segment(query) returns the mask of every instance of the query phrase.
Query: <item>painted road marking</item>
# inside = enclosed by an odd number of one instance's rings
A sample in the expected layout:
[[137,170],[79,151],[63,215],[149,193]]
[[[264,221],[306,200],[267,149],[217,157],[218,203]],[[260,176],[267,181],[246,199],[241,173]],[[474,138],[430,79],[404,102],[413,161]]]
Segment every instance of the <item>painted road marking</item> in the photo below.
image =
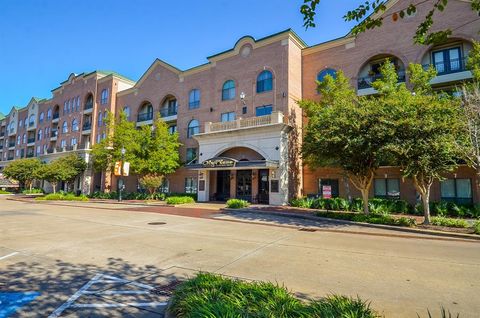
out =
[[37,292],[0,292],[0,318],[4,318],[8,317],[14,313],[17,309],[34,300],[34,299],[41,294]]
[[14,252],[9,254],[8,254],[4,256],[0,257],[0,260],[2,260],[18,254],[20,253],[18,252]]
[[[78,299],[85,295],[99,295],[97,296],[106,295],[141,295],[150,294],[150,291],[154,289],[153,286],[132,281],[100,273],[98,273],[88,282],[84,285],[63,304],[47,317],[52,318],[60,317],[63,312],[69,308],[116,308],[132,306],[133,307],[163,307],[167,305],[167,302],[131,302],[122,303],[118,302],[112,303],[75,303]],[[89,290],[94,284],[105,284],[105,283],[109,284],[114,283],[118,284],[119,283],[129,287],[134,286],[144,290],[113,290],[95,291]]]

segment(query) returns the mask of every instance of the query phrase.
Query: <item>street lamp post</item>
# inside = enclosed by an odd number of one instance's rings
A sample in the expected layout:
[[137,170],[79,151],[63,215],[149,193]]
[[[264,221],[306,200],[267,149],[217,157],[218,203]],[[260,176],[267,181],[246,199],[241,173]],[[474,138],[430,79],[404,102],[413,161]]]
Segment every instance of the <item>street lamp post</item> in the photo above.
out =
[[124,147],[122,147],[121,152],[121,159],[120,176],[117,183],[119,194],[118,198],[118,202],[121,202],[122,200],[122,193],[124,186],[124,182],[123,178],[124,172],[124,161],[125,153],[126,151]]

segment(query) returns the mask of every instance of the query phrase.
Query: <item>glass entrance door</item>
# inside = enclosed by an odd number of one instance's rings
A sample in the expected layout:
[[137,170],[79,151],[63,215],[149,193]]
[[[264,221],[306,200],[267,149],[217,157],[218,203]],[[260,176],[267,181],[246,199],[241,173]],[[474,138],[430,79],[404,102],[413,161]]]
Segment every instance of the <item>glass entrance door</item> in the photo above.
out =
[[258,179],[258,203],[263,204],[269,204],[269,170],[265,169],[258,171],[259,178]]
[[236,198],[245,200],[251,202],[252,200],[252,170],[238,170],[237,173],[237,184],[236,191],[237,189]]
[[214,200],[217,201],[225,201],[230,198],[230,171],[226,170],[219,170],[221,171],[217,171],[217,184],[215,196]]

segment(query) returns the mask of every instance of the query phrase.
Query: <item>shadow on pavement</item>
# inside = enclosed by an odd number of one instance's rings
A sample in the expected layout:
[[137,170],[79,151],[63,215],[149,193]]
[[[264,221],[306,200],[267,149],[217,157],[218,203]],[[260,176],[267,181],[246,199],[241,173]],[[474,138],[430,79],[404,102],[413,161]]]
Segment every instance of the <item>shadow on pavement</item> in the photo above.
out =
[[[22,307],[17,308],[16,313],[12,317],[140,317],[163,317],[166,303],[174,288],[189,276],[193,275],[195,271],[175,267],[164,269],[160,269],[154,266],[137,266],[118,258],[109,258],[106,265],[100,266],[89,264],[73,264],[57,260],[52,262],[34,261],[23,261],[10,264],[0,270],[0,294],[19,292],[25,293],[35,292],[40,294],[37,298]],[[0,312],[7,309],[8,304],[0,304]]]

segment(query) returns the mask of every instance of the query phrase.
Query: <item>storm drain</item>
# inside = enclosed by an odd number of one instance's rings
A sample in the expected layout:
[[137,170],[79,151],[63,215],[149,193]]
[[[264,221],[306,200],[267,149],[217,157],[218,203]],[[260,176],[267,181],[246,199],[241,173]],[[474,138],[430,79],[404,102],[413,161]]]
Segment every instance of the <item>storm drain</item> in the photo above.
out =
[[179,285],[184,281],[178,280],[174,280],[166,285],[154,288],[155,289],[150,290],[150,293],[155,295],[162,296],[171,296],[173,292],[177,287]]
[[164,225],[167,223],[165,222],[149,222],[148,225]]
[[299,231],[312,232],[316,232],[317,230],[318,229],[310,228],[300,228]]

